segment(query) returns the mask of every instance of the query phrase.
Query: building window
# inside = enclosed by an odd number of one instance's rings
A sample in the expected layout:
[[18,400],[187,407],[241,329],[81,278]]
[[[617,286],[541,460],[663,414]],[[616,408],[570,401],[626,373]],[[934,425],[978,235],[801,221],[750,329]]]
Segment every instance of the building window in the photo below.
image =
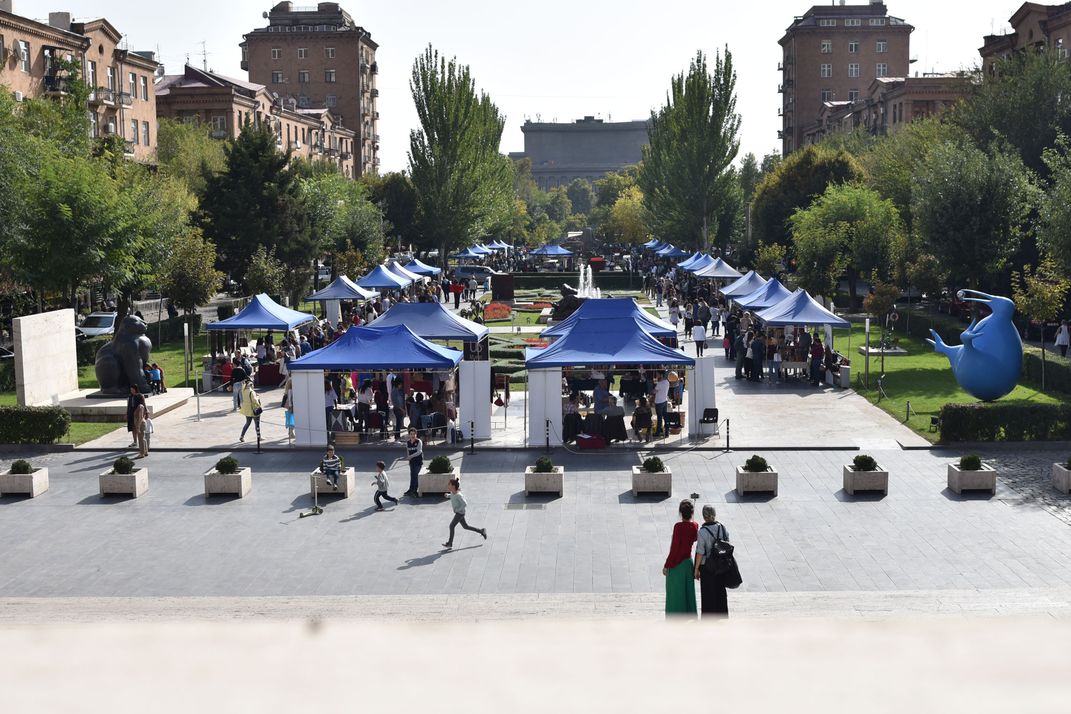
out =
[[110,91],[114,91],[116,78],[115,73],[115,68],[110,66],[107,69],[107,89]]
[[848,101],[853,102],[858,101],[859,97],[859,90],[853,89],[848,91]]
[[826,27],[835,27],[837,23],[836,19],[830,18],[820,18],[819,21],[819,26]]
[[886,40],[877,40],[876,43],[876,53],[886,53],[888,44]]
[[885,26],[886,22],[885,18],[869,18],[869,26]]
[[89,112],[90,130],[90,137],[94,139],[98,138],[99,126],[99,120],[98,115],[94,112]]
[[139,143],[139,125],[137,119],[131,119],[131,142],[136,145]]
[[271,60],[277,60],[281,59],[281,48],[272,47],[271,50]]
[[96,62],[91,60],[87,62],[87,83],[91,92],[95,91],[97,84],[97,66]]
[[844,24],[847,27],[858,27],[862,24],[860,18],[846,18]]
[[307,84],[310,80],[310,72],[307,70],[299,70],[299,83]]
[[848,78],[856,78],[860,77],[860,65],[857,63],[850,63],[848,66]]
[[19,64],[21,70],[28,73],[30,70],[30,46],[28,41],[22,40],[18,41],[19,53]]
[[325,58],[330,59],[334,59],[336,55],[334,47],[325,47]]
[[878,63],[876,66],[876,77],[881,78],[886,77],[888,72],[888,68],[887,64],[883,63]]
[[150,138],[149,121],[142,121],[142,136],[143,142],[145,146],[150,146]]
[[271,82],[274,84],[279,84],[283,83],[283,71],[272,71],[271,76]]
[[820,67],[820,76],[823,78],[832,78],[832,64],[822,64]]
[[128,76],[129,92],[131,99],[137,98],[137,77],[135,73],[131,72]]
[[301,47],[303,48],[298,48],[297,52],[298,54],[297,55],[299,59],[303,59],[307,58],[307,48]]
[[325,70],[324,81],[327,83],[335,83],[336,79],[336,70],[332,69],[327,69],[329,70]]
[[833,91],[830,89],[822,89],[821,92],[821,100],[823,103],[826,102],[833,101]]
[[218,131],[225,132],[227,129],[227,115],[213,115],[210,120],[210,124],[213,131]]
[[820,46],[820,52],[823,54],[828,54],[832,53],[832,40],[822,40]]
[[851,54],[859,54],[860,43],[857,41],[853,41],[848,43],[848,52]]
[[337,99],[335,95],[327,95],[325,99],[325,103],[328,108],[335,108],[337,104]]
[[140,79],[141,91],[141,95],[142,99],[147,101],[149,99],[148,92],[148,82],[147,77],[143,76]]

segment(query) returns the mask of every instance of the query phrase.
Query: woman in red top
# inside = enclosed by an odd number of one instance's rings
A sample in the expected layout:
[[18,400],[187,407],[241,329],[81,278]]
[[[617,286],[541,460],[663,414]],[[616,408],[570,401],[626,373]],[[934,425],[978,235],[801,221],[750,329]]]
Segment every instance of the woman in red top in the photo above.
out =
[[698,536],[698,524],[693,520],[694,506],[690,500],[683,500],[679,507],[680,521],[674,525],[670,551],[663,569],[663,574],[666,578],[666,602],[665,611],[667,615],[696,615],[697,608],[693,570],[692,550]]

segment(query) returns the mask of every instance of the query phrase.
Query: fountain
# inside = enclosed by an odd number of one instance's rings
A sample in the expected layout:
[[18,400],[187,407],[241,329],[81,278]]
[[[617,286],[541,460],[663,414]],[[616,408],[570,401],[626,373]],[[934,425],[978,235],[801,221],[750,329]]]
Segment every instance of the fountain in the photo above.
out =
[[593,272],[591,266],[581,263],[579,270],[579,281],[577,295],[581,298],[593,298],[598,297],[599,291],[594,287]]

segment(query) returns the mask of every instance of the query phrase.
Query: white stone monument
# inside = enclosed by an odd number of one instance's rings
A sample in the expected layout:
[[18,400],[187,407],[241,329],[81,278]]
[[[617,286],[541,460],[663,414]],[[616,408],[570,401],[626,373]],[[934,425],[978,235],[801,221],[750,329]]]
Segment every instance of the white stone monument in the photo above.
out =
[[61,398],[78,391],[78,371],[75,332],[75,314],[72,308],[14,318],[13,323],[17,403],[21,406],[40,406],[58,404]]

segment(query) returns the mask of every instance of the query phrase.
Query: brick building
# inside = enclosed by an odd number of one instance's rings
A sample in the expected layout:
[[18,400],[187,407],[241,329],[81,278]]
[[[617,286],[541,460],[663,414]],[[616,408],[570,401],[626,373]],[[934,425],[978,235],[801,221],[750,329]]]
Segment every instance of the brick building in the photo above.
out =
[[1009,34],[985,36],[983,46],[979,51],[982,58],[984,71],[990,72],[997,61],[1009,57],[1015,52],[1028,48],[1042,49],[1049,48],[1057,52],[1061,58],[1066,59],[1071,48],[1071,2],[1058,5],[1046,5],[1026,2],[1008,19],[1014,31]]
[[301,110],[328,109],[335,118],[357,135],[354,149],[356,175],[377,172],[379,163],[378,152],[379,145],[376,77],[379,72],[375,54],[378,47],[367,30],[357,25],[351,16],[336,3],[322,2],[313,8],[295,7],[292,2],[279,2],[267,13],[268,25],[246,34],[242,45],[242,68],[248,71],[249,80],[264,86]]
[[182,75],[165,75],[156,87],[158,116],[203,124],[211,127],[211,135],[218,139],[236,138],[245,124],[270,126],[281,151],[291,150],[295,156],[333,162],[342,174],[351,178],[356,176],[355,133],[340,124],[329,109],[303,109],[290,99],[280,97],[263,85],[230,78],[186,65]]
[[95,138],[118,134],[125,142],[127,156],[139,161],[154,161],[156,152],[156,104],[154,87],[155,73],[159,66],[151,52],[134,52],[123,47],[121,33],[106,19],[75,21],[69,13],[50,13],[47,23],[14,15],[12,0],[0,0],[0,81],[18,101],[28,97],[63,96],[69,88],[67,73],[54,62],[56,58],[78,63],[82,78],[91,89],[88,111],[91,124],[90,133]]
[[783,76],[779,90],[782,94],[782,129],[779,133],[783,155],[787,155],[804,144],[805,133],[817,122],[827,102],[853,102],[863,97],[874,80],[889,77],[907,77],[910,63],[910,35],[914,28],[899,18],[890,16],[884,3],[879,0],[861,5],[847,5],[841,0],[841,4],[812,6],[804,15],[795,18],[780,41],[783,56],[779,68]]
[[565,185],[578,178],[594,181],[608,173],[642,161],[642,147],[648,143],[647,121],[605,122],[590,115],[571,123],[538,123],[527,121],[521,126],[524,137],[524,151],[510,153],[510,159],[531,159],[533,179],[541,189],[548,190]]

